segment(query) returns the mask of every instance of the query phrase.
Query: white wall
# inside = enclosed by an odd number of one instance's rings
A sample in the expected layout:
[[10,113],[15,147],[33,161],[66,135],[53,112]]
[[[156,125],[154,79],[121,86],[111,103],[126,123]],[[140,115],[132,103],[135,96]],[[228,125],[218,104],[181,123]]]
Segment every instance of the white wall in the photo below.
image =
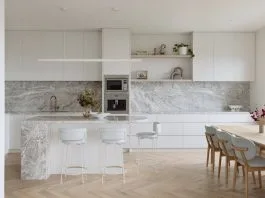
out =
[[257,107],[259,107],[265,104],[265,91],[264,87],[265,83],[264,79],[265,75],[265,27],[256,32],[256,78],[255,83],[254,81],[251,85],[251,108],[253,109]]
[[4,73],[5,57],[5,49],[4,45],[5,41],[5,33],[4,31],[5,27],[4,20],[5,22],[4,7],[4,0],[0,0],[0,197],[4,197],[4,168],[5,148],[5,135],[4,130],[5,132],[4,119],[5,119],[4,114],[4,79],[5,71]]

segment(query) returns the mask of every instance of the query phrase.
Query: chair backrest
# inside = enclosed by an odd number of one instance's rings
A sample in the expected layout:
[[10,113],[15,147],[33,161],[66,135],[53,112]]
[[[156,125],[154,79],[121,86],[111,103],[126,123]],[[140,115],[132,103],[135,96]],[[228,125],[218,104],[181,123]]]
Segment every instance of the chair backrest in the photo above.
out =
[[225,155],[235,156],[234,155],[234,151],[233,153],[232,145],[231,134],[228,133],[219,129],[217,129],[216,134],[217,137],[219,142],[219,146]]
[[125,142],[127,129],[125,128],[111,127],[113,128],[102,128],[100,129],[101,135],[101,140],[104,142],[109,142],[107,141],[111,142],[115,143],[115,142],[119,143],[120,142]]
[[232,145],[235,152],[235,154],[237,158],[240,162],[247,163],[246,160],[250,160],[254,158],[256,155],[257,150],[254,142],[250,140],[239,137],[234,137],[233,135],[231,139],[232,141]]
[[61,128],[60,130],[59,128],[60,134],[60,138],[62,142],[67,143],[77,143],[75,144],[85,143],[87,139],[87,129],[85,128]]
[[210,144],[210,146],[214,146],[215,148],[219,148],[218,137],[217,139],[216,132],[217,129],[216,128],[212,126],[206,125],[205,128],[205,133],[208,144]]
[[162,130],[162,126],[161,123],[157,122],[154,122],[153,125],[153,131],[157,134],[161,134]]

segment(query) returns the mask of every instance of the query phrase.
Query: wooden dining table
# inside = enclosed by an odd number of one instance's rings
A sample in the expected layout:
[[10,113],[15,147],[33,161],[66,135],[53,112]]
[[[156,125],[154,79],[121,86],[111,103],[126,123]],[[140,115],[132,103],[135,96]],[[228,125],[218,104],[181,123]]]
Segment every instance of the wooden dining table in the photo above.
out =
[[250,124],[248,125],[230,125],[232,126],[226,125],[218,125],[214,126],[222,130],[236,135],[253,141],[258,144],[262,146],[263,147],[265,147],[265,133],[259,133],[259,127],[258,125]]

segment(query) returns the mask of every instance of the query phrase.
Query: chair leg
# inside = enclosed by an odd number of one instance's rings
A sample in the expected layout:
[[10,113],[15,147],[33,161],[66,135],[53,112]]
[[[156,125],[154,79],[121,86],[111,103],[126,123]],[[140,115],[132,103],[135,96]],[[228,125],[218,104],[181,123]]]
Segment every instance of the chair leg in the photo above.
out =
[[256,172],[252,171],[253,182],[256,186],[256,182],[255,173]]
[[209,162],[209,158],[210,150],[209,145],[207,149],[207,154],[206,167],[208,167]]
[[242,166],[242,169],[243,179],[245,179],[245,173],[244,166]]
[[221,167],[222,159],[222,153],[220,150],[219,160],[218,173],[218,178],[220,178]]
[[234,169],[233,182],[233,190],[235,190],[236,182],[237,172],[238,166],[237,168],[238,165],[236,161],[235,160]]
[[215,164],[215,150],[213,149],[211,149],[212,155],[212,171],[214,174]]
[[248,198],[248,168],[249,167],[245,166],[245,198]]
[[262,188],[262,182],[261,175],[261,171],[258,171],[259,181],[259,188]]
[[226,168],[225,172],[227,172],[225,174],[226,184],[228,184],[228,170],[230,161],[228,156],[226,156],[226,164],[225,168]]

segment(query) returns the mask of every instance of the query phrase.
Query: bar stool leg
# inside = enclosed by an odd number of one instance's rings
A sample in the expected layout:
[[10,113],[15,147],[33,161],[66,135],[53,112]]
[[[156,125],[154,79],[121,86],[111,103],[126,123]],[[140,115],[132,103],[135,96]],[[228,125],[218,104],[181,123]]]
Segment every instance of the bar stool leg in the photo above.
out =
[[66,154],[65,156],[66,149],[65,151],[65,146],[63,143],[63,158],[61,166],[61,171],[60,184],[63,184],[63,178],[64,168],[66,160]]
[[125,170],[124,165],[125,167],[124,162],[123,149],[122,145],[120,145],[121,157],[120,155],[121,161],[122,173],[123,181],[124,185],[126,183],[125,176]]
[[102,184],[104,184],[104,178],[106,174],[107,159],[107,144],[104,144],[105,149],[104,147],[105,153],[104,160],[104,164],[102,176]]
[[84,184],[84,145],[81,145],[82,149],[81,147],[82,151],[82,162],[81,173],[82,171],[81,175],[82,174],[81,178],[82,176],[82,184]]

